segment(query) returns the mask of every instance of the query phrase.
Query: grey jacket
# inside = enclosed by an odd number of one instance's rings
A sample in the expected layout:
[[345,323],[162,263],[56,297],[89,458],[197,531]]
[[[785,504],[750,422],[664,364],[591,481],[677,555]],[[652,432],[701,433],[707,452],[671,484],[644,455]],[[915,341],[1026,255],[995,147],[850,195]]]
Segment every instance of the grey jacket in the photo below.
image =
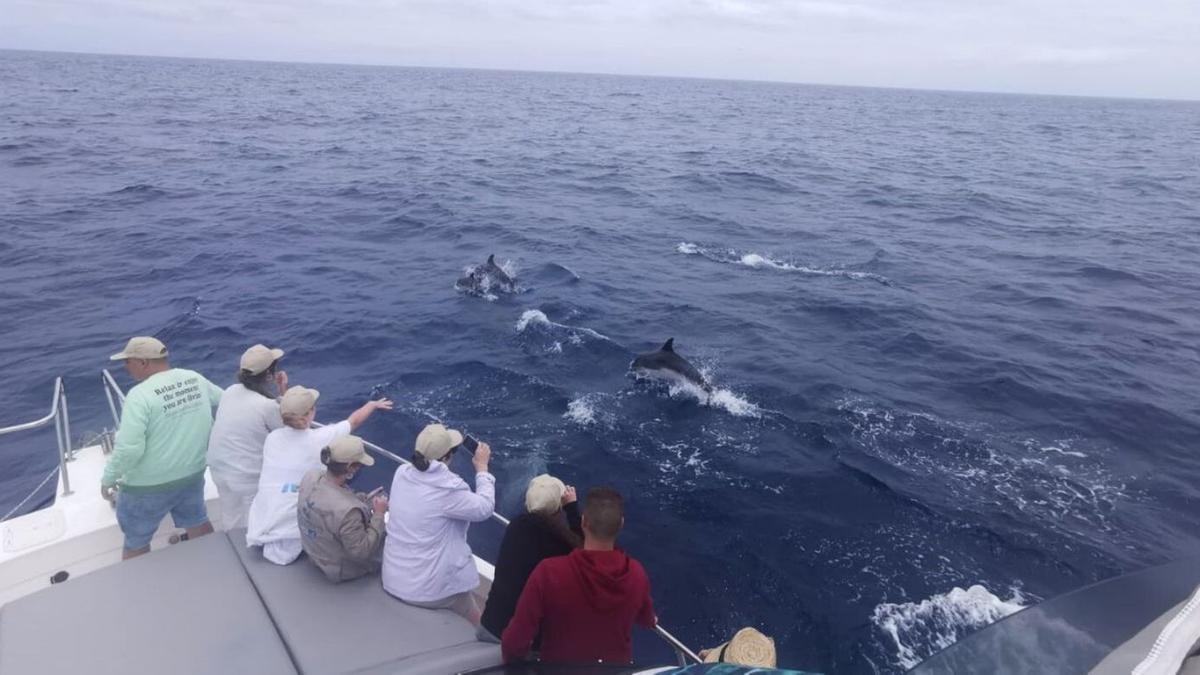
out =
[[331,581],[337,582],[350,580],[379,570],[385,527],[383,516],[372,511],[361,498],[349,489],[338,485],[328,478],[324,469],[314,469],[305,475],[299,487],[297,517],[304,551]]

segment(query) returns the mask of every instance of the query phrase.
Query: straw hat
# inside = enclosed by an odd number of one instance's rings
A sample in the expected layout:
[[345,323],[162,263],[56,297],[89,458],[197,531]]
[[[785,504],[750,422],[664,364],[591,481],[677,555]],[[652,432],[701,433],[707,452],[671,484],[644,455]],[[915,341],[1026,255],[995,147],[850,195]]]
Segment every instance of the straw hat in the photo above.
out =
[[754,667],[776,668],[776,652],[773,640],[752,627],[747,627],[738,631],[730,641],[708,651],[703,660],[707,663],[715,663],[719,662]]

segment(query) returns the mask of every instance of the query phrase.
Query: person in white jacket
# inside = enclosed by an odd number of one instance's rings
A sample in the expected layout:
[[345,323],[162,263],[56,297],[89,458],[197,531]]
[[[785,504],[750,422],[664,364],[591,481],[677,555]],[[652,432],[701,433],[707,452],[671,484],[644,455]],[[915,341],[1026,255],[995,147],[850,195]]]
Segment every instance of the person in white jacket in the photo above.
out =
[[218,490],[222,529],[229,530],[246,527],[250,505],[257,491],[265,439],[270,432],[283,426],[277,396],[282,396],[287,391],[287,373],[277,367],[285,351],[256,344],[245,351],[241,358],[237,382],[225,390],[215,416],[207,451],[208,465]]
[[302,552],[297,512],[298,491],[303,477],[310,470],[321,467],[320,454],[333,440],[350,434],[367,420],[375,410],[392,410],[392,402],[387,399],[369,401],[343,421],[319,428],[312,427],[319,395],[317,390],[298,386],[290,387],[280,400],[280,412],[284,426],[268,434],[263,446],[263,460],[257,489],[248,514],[246,540],[248,546],[262,546],[263,558],[280,565],[287,565],[297,559]]
[[430,424],[418,435],[412,464],[399,466],[392,481],[382,573],[383,586],[388,593],[407,603],[421,607],[450,609],[478,626],[482,609],[473,593],[479,582],[467,536],[469,523],[487,520],[494,512],[495,479],[488,471],[490,446],[479,442],[472,459],[476,474],[476,491],[472,492],[468,484],[448,467],[450,459],[463,442],[463,434],[439,424]]

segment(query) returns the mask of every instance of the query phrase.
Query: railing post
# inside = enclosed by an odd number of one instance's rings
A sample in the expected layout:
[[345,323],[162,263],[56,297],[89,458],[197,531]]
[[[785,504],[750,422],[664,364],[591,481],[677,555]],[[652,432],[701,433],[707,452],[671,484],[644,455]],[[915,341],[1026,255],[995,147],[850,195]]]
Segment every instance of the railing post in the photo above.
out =
[[69,471],[67,463],[74,458],[74,452],[70,427],[66,385],[64,380],[61,392],[61,413],[63,421],[65,448],[65,453],[63,461],[60,468],[64,489],[64,496],[72,494],[69,477]]
[[119,425],[120,417],[117,411],[110,385],[106,376],[106,372],[102,371],[101,379],[104,392],[105,393],[109,408],[114,421],[114,425]]
[[58,440],[60,463],[60,473],[63,486],[63,496],[68,496],[72,494],[69,478],[67,464],[71,450],[69,419],[66,407],[66,396],[65,385],[60,377],[56,387],[56,399],[57,407],[55,423]]

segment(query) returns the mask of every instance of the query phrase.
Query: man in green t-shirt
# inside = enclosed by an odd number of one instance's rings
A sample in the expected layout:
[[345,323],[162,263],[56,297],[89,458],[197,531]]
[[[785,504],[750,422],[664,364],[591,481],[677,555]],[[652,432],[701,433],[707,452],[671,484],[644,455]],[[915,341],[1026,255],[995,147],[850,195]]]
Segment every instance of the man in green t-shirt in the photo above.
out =
[[127,371],[138,383],[126,396],[114,447],[101,479],[102,496],[115,501],[117,520],[125,537],[123,559],[149,552],[151,540],[164,516],[169,512],[176,526],[186,529],[189,539],[213,532],[204,501],[204,478],[208,440],[212,425],[212,410],[218,404],[222,390],[198,373],[169,366],[167,347],[154,337],[133,337],[123,351],[110,357],[123,362]]

